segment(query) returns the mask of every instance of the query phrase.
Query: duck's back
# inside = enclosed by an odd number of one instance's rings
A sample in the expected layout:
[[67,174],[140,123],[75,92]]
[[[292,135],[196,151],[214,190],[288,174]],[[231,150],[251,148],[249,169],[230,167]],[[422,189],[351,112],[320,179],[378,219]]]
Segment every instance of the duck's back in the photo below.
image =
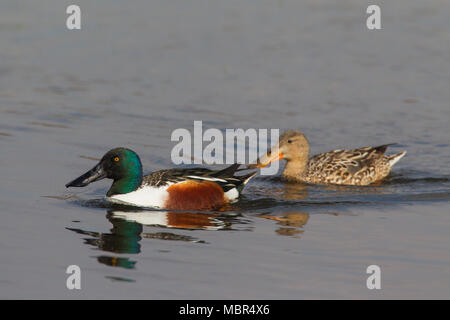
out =
[[309,159],[306,171],[302,178],[303,181],[308,183],[323,184],[358,185],[367,185],[379,181],[388,175],[393,164],[399,160],[405,153],[404,152],[391,156],[383,155],[390,144],[374,147],[367,147],[348,150],[336,150],[316,155]]

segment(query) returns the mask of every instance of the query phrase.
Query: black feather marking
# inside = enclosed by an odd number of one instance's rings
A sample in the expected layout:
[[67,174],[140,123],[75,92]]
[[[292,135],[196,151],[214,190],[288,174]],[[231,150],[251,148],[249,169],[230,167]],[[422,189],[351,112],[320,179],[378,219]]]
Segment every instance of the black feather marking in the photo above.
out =
[[390,144],[386,144],[374,147],[372,148],[374,149],[378,152],[384,154],[388,147],[389,146],[397,144],[398,143],[388,143]]
[[232,177],[236,171],[240,166],[240,164],[236,163],[222,170],[212,173],[211,176],[219,178],[224,177]]

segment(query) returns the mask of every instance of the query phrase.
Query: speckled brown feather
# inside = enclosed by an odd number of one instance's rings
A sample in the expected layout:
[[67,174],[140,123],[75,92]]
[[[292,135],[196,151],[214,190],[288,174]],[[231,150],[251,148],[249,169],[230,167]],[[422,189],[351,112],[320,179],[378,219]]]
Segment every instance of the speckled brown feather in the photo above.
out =
[[316,155],[309,159],[306,169],[303,173],[294,177],[290,176],[284,176],[290,180],[299,180],[307,183],[322,184],[361,185],[367,185],[378,181],[386,177],[389,173],[393,164],[406,153],[404,152],[389,156],[383,155],[389,144],[374,147],[367,147],[350,150],[336,150],[329,152]]

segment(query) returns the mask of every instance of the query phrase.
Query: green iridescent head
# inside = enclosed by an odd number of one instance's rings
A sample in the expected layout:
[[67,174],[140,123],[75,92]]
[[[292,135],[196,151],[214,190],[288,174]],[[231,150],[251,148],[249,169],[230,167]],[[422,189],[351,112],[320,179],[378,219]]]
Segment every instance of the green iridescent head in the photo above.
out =
[[66,184],[66,187],[84,187],[92,182],[107,178],[111,179],[114,181],[106,196],[110,196],[116,194],[122,194],[131,192],[137,189],[140,185],[142,181],[142,165],[139,156],[133,151],[129,149],[120,147],[111,150],[106,153],[98,164],[92,169],[76,179]]

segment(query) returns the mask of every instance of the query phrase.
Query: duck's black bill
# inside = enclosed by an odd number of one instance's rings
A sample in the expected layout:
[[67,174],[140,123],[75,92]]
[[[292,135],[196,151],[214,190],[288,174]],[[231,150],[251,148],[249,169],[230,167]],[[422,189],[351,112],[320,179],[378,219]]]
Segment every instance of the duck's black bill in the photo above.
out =
[[100,162],[98,165],[97,165],[89,171],[82,175],[76,179],[66,184],[66,188],[71,187],[83,187],[95,181],[97,181],[106,178],[106,173],[103,168],[103,167]]

